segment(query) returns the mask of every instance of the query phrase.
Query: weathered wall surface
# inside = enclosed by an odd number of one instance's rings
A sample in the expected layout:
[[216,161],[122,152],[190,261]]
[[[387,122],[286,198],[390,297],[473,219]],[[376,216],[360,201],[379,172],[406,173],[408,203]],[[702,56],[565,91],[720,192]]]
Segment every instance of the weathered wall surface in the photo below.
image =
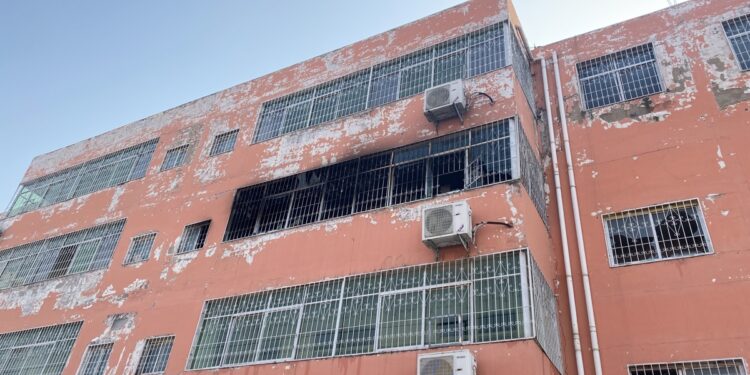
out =
[[[746,302],[750,287],[750,238],[746,230],[750,211],[748,172],[750,168],[750,154],[745,144],[750,134],[750,72],[741,72],[722,28],[721,22],[750,12],[750,5],[740,1],[691,1],[662,11],[546,46],[534,51],[537,58],[548,57],[551,90],[555,86],[550,54],[555,50],[559,56],[563,93],[567,114],[598,328],[605,374],[624,373],[627,364],[700,360],[735,357],[747,358],[750,353],[750,329],[746,323],[750,308]],[[700,200],[715,253],[707,256],[614,268],[609,267],[602,214],[692,198]],[[592,110],[583,110],[576,72],[576,63],[648,42],[654,44],[659,70],[667,89],[662,94]],[[584,350],[590,349],[582,289],[576,287]],[[585,354],[588,371],[593,371],[591,357]],[[560,126],[560,115],[554,106],[555,125]],[[542,96],[538,95],[538,106],[543,107]],[[573,253],[573,264],[578,265],[578,257]],[[568,186],[563,168],[563,185]],[[576,285],[580,286],[580,277],[576,275]],[[574,250],[575,238],[569,237]]]

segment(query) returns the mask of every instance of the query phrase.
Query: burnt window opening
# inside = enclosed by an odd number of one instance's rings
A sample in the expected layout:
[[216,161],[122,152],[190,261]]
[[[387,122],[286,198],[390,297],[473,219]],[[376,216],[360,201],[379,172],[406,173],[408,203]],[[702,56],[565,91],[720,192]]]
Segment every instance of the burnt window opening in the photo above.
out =
[[190,225],[185,227],[177,252],[177,254],[180,254],[200,249],[205,245],[205,242],[211,221],[206,221]]
[[398,204],[407,203],[440,195],[512,180],[518,176],[514,170],[519,164],[517,151],[513,151],[512,147],[518,147],[519,142],[512,139],[522,134],[514,120],[506,119],[416,144],[359,158],[238,190],[235,196],[229,221],[224,237],[227,241],[344,216]]

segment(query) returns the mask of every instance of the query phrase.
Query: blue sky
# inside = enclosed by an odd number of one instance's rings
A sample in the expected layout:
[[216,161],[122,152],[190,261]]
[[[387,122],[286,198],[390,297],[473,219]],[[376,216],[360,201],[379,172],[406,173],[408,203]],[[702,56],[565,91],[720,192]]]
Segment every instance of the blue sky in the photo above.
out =
[[[4,161],[0,170],[0,212],[6,208],[32,158],[123,125],[417,19],[462,2],[455,0],[381,0],[368,2],[337,0],[296,1],[280,0],[215,0],[105,1],[83,0],[8,0],[0,3],[0,160]],[[516,0],[515,4],[530,44],[541,45],[666,7],[668,0]]]

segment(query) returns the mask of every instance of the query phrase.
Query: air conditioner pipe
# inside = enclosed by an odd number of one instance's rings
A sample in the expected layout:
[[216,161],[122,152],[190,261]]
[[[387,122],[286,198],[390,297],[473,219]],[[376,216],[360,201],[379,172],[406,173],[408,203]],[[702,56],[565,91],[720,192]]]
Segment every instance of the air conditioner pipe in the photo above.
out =
[[546,107],[547,123],[550,141],[551,154],[554,177],[555,190],[563,254],[568,300],[575,353],[577,372],[578,375],[585,375],[583,361],[576,305],[574,291],[574,287],[568,243],[567,232],[561,186],[557,155],[557,147],[552,118],[548,84],[546,60],[544,55],[541,60],[545,103]]
[[571,198],[580,264],[583,282],[587,316],[589,324],[589,328],[595,371],[596,375],[602,375],[600,352],[592,299],[588,268],[582,229],[575,177],[574,172],[567,127],[567,120],[562,93],[556,50],[552,54],[553,59],[556,89],[561,125],[562,135],[567,167]]

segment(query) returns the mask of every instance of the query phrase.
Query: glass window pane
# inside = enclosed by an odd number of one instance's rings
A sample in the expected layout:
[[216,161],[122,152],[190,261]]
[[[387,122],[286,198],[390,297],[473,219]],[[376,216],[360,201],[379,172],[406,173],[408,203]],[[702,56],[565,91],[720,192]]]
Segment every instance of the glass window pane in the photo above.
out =
[[294,340],[300,313],[299,309],[293,309],[266,313],[260,346],[258,360],[263,361],[279,359],[291,358],[294,344]]
[[322,303],[307,305],[304,306],[297,351],[295,357],[301,359],[331,356],[333,347],[339,303],[337,300],[332,302]]
[[466,76],[466,50],[461,51],[437,58],[434,63],[434,85],[438,85],[455,80],[460,79]]
[[223,361],[223,365],[253,362],[255,357],[260,336],[263,314],[253,314],[251,315],[245,315],[234,318],[232,329],[227,344],[226,353]]
[[470,340],[469,331],[470,319],[469,321],[470,289],[469,285],[463,285],[461,286],[428,290],[426,297],[427,304],[426,317],[426,344],[430,345],[463,342]]
[[339,336],[336,345],[336,354],[341,355],[368,353],[374,351],[374,340],[378,300],[378,296],[374,295],[372,296],[344,299],[341,314],[341,320],[339,328]]
[[422,321],[423,291],[418,291],[400,294],[383,296],[381,302],[378,348],[391,348],[416,346],[422,344]]

